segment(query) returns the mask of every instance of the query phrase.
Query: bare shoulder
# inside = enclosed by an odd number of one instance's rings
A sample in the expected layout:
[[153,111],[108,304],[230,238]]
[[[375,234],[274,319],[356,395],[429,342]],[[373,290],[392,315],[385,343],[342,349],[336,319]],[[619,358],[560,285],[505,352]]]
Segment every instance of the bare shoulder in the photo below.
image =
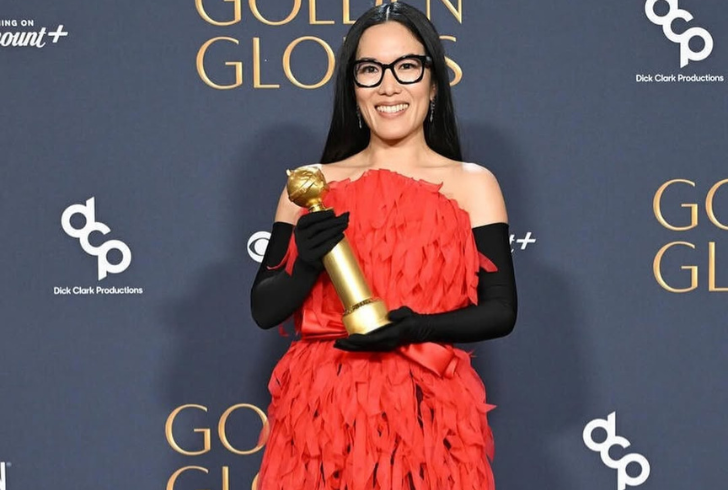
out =
[[[323,173],[324,177],[328,182],[340,180],[350,177],[353,169],[355,170],[350,161],[345,160],[341,162],[327,164],[315,163],[301,166],[296,168],[307,167],[317,168]],[[280,221],[290,223],[295,225],[301,212],[301,208],[289,200],[287,190],[285,184],[280,195],[275,217],[275,221]]]
[[[295,225],[302,209],[297,205],[290,201],[285,182],[279,198],[274,221],[279,222],[285,222]],[[312,164],[305,167],[316,167],[320,169],[321,165],[319,164]]]
[[469,213],[472,227],[500,222],[507,223],[508,219],[505,203],[500,186],[495,175],[488,169],[474,163],[462,163],[457,174],[458,200],[463,208]]
[[284,222],[296,225],[301,208],[289,200],[285,184],[280,195],[277,207],[274,221],[279,222]]
[[324,164],[319,163],[308,165],[306,166],[317,168],[322,172],[327,182],[337,181],[352,177],[362,172],[362,169],[356,163],[355,159],[349,158],[345,160]]

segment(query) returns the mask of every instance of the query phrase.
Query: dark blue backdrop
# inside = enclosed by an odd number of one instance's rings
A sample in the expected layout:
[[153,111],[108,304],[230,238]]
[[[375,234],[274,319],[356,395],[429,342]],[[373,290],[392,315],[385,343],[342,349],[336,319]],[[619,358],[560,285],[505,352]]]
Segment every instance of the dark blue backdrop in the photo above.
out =
[[[45,488],[246,489],[252,486],[262,452],[239,455],[220,442],[219,421],[228,408],[243,403],[266,409],[268,375],[290,339],[256,329],[249,314],[248,293],[273,215],[286,168],[317,162],[327,129],[332,85],[325,76],[347,24],[373,2],[338,0],[222,1],[94,2],[89,0],[0,2],[0,269],[0,490]],[[644,455],[652,470],[642,489],[722,489],[726,478],[726,301],[728,282],[728,185],[713,186],[727,178],[728,117],[726,113],[728,4],[719,0],[655,2],[655,15],[677,18],[666,32],[647,17],[644,0],[571,2],[431,0],[430,15],[442,34],[458,82],[454,89],[467,159],[488,167],[498,176],[509,208],[521,307],[516,331],[508,338],[475,347],[475,363],[497,408],[490,417],[496,439],[495,475],[499,489],[614,489],[630,453]],[[611,450],[613,470],[582,441],[586,424],[615,412],[616,433],[632,445]],[[234,451],[254,451],[262,420],[252,407],[231,410],[222,431]],[[92,199],[97,232],[68,236],[60,221],[65,208]],[[129,267],[99,280],[99,258],[114,265],[124,258],[122,243],[130,249]],[[681,66],[681,56],[705,50],[704,31],[714,42],[708,58]],[[32,33],[38,46],[22,46],[20,33]],[[77,229],[95,225],[76,215],[69,221]],[[235,85],[239,65],[243,83],[225,91],[209,85]],[[689,181],[670,183],[655,205],[657,189],[676,178]],[[677,81],[677,75],[701,77],[706,81]],[[628,473],[635,477],[645,468],[632,464]]]

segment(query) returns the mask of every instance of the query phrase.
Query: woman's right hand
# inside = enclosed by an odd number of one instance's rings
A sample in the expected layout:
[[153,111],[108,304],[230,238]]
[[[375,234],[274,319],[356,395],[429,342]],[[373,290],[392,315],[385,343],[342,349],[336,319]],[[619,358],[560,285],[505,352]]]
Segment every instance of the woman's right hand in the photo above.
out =
[[293,231],[298,252],[299,260],[319,270],[323,270],[322,258],[327,253],[339,242],[344,238],[344,230],[348,227],[349,217],[349,211],[335,217],[334,210],[328,210],[309,213],[300,217]]

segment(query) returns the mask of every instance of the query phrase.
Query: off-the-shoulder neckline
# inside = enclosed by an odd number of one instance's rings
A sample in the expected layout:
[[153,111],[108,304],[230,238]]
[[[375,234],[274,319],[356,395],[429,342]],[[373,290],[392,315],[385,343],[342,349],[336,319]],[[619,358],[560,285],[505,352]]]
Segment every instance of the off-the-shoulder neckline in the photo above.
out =
[[468,211],[464,209],[456,199],[447,196],[440,191],[443,183],[436,183],[406,175],[390,169],[384,168],[369,168],[354,178],[355,177],[348,177],[344,179],[327,181],[327,184],[333,189],[342,186],[352,185],[363,179],[372,175],[376,172],[384,172],[410,181],[428,188],[437,193],[442,198],[443,198],[469,217]]
[[337,180],[327,180],[327,184],[332,184],[353,183],[373,172],[385,172],[399,176],[409,180],[437,187],[441,187],[443,183],[437,183],[407,175],[388,168],[369,168],[355,177],[349,177]]

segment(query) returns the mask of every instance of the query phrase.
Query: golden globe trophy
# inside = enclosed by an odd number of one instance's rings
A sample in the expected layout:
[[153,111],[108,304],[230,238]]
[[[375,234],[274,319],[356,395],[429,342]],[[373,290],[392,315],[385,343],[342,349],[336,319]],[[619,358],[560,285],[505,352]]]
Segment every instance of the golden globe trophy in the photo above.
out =
[[[365,334],[389,323],[387,316],[388,310],[383,300],[373,297],[370,289],[352,252],[346,237],[334,246],[334,248],[323,257],[323,263],[337,293],[345,309],[342,320],[348,334]],[[316,166],[303,166],[292,171],[288,170],[287,192],[290,200],[299,206],[307,208],[311,212],[323,211],[327,209],[321,201],[329,189],[323,174]]]

